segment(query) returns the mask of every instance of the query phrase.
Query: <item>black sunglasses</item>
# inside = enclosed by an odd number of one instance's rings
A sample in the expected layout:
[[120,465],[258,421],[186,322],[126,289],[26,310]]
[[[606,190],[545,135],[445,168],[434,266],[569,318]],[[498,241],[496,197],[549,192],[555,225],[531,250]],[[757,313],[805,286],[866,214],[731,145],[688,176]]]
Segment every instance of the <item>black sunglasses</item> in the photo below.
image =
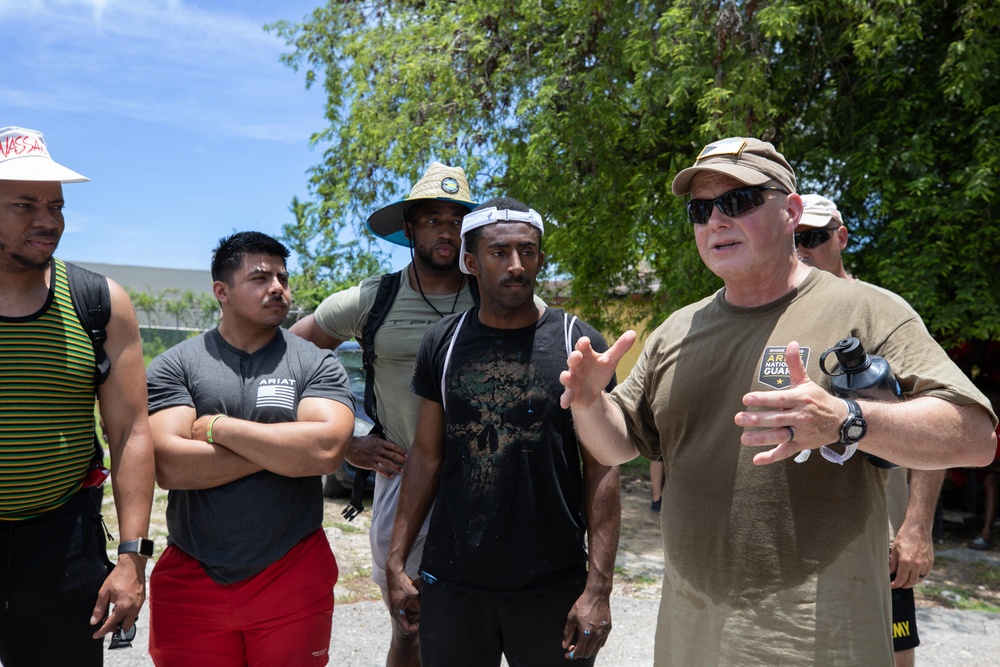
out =
[[837,227],[829,227],[810,230],[803,232],[794,234],[794,239],[795,247],[803,247],[807,249],[815,248],[827,242],[830,238],[832,232],[839,228]]
[[687,202],[687,210],[689,219],[692,224],[706,224],[710,219],[713,206],[717,207],[721,212],[730,217],[738,217],[759,206],[766,202],[765,191],[777,191],[786,195],[790,193],[780,187],[762,186],[750,186],[732,190],[724,193],[715,199],[692,199]]

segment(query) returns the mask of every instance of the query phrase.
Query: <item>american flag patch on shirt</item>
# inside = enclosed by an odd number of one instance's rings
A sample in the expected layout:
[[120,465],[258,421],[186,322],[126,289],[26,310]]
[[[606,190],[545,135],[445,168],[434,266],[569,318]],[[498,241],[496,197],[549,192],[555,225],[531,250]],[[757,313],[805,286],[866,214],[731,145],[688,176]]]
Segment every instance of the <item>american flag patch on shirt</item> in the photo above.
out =
[[257,407],[277,407],[281,408],[294,409],[295,395],[295,390],[293,386],[270,385],[262,385],[258,387],[257,398]]

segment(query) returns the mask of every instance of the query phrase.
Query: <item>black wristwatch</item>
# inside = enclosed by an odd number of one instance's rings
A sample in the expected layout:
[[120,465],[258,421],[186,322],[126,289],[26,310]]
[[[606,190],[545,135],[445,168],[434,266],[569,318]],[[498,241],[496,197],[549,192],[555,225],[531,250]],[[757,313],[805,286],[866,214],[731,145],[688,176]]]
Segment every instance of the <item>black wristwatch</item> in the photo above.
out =
[[154,548],[154,544],[152,540],[141,538],[120,543],[118,550],[118,554],[132,553],[136,553],[144,557],[148,558],[153,556]]
[[860,407],[858,403],[852,399],[842,398],[848,409],[848,417],[845,419],[840,428],[840,439],[839,444],[848,445],[856,445],[865,435],[867,431],[867,424]]

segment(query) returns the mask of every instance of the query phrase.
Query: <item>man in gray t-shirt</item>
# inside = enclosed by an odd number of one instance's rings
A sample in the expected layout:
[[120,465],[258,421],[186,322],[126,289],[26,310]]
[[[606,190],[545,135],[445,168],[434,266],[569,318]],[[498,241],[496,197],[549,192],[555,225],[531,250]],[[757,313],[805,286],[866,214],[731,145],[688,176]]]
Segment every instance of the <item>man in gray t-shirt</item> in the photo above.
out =
[[336,563],[322,527],[323,506],[321,476],[337,470],[354,429],[354,401],[345,370],[335,356],[279,328],[291,303],[286,265],[288,250],[276,240],[256,232],[242,232],[222,240],[212,259],[213,290],[224,315],[218,328],[177,345],[155,359],[147,370],[150,422],[153,430],[158,484],[169,491],[167,514],[169,543],[150,577],[151,632],[149,650],[156,664],[193,664],[211,657],[242,657],[245,664],[268,661],[294,665],[326,665],[331,632]]

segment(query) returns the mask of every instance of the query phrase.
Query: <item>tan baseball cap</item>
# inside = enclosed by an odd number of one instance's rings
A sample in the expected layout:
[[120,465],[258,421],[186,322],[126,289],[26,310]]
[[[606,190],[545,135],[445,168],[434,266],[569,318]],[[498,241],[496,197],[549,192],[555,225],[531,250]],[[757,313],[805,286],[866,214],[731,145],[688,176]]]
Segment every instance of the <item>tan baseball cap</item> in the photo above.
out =
[[720,140],[704,147],[692,167],[687,168],[678,173],[672,183],[672,193],[679,196],[690,193],[692,180],[699,171],[711,171],[727,175],[746,185],[762,185],[770,181],[775,181],[790,192],[796,192],[796,179],[793,169],[781,154],[769,143],[752,138],[734,137]]
[[803,202],[803,213],[799,221],[799,225],[817,228],[822,228],[830,226],[831,221],[836,221],[839,225],[843,225],[842,217],[836,205],[830,200],[817,194],[800,195]]
[[404,233],[404,214],[407,209],[419,200],[436,200],[457,203],[471,210],[478,205],[471,199],[469,186],[463,169],[459,167],[451,167],[434,161],[424,175],[413,187],[406,198],[375,211],[367,220],[367,227],[374,234],[397,245],[408,246],[409,242]]
[[47,148],[44,137],[40,131],[11,126],[0,129],[0,180],[57,182],[68,183],[87,182],[88,178],[57,163],[53,160]]

